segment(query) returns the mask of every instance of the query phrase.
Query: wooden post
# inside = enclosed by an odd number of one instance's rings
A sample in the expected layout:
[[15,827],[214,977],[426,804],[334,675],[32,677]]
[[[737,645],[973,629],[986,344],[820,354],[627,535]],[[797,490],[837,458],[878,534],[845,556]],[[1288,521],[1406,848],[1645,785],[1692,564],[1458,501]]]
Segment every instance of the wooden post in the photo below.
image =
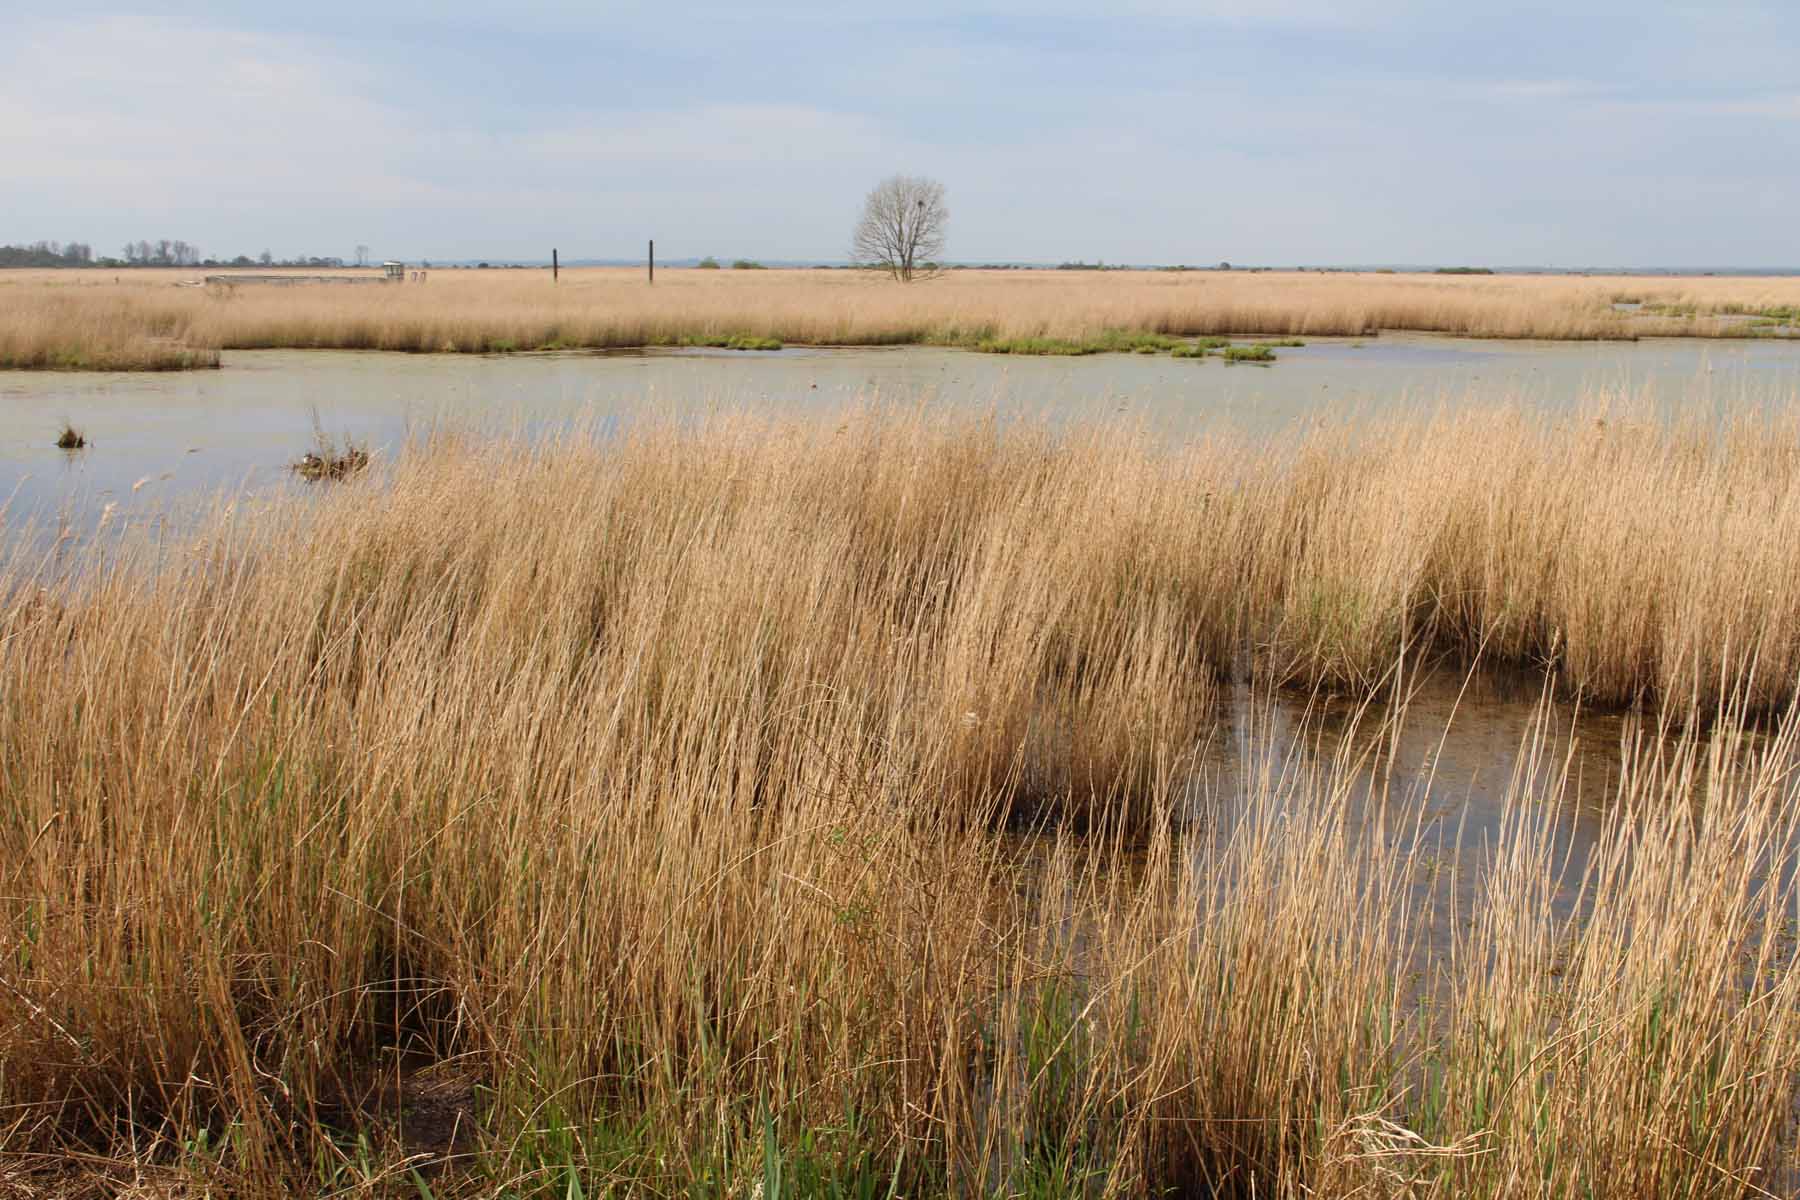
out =
[[557,281],[559,274],[559,262],[557,249],[553,248],[552,257],[552,261],[553,283]]
[[648,280],[650,284],[654,283],[655,260],[654,249],[654,239],[649,239],[648,264]]

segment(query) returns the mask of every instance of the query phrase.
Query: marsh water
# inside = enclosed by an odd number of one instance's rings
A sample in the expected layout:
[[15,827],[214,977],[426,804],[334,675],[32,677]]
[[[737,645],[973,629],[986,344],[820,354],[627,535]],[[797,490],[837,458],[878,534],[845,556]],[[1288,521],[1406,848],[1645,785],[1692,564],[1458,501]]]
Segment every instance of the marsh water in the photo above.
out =
[[[390,454],[432,428],[538,434],[581,424],[603,429],[738,410],[820,415],[877,402],[1024,411],[1054,421],[1126,421],[1173,443],[1219,430],[1274,434],[1322,413],[1362,417],[1499,401],[1562,411],[1619,393],[1669,407],[1699,397],[1725,409],[1783,404],[1800,395],[1800,343],[1775,341],[1511,342],[1392,335],[1283,348],[1269,367],[1144,355],[1026,358],[920,348],[533,354],[483,357],[334,352],[234,352],[218,371],[138,375],[0,372],[0,539],[83,538],[100,520],[177,523],[207,497],[303,488],[289,467],[321,434]],[[1621,771],[1622,748],[1655,723],[1640,717],[1588,713],[1545,701],[1540,680],[1449,674],[1416,681],[1397,725],[1366,713],[1357,721],[1295,696],[1238,694],[1222,715],[1196,773],[1195,788],[1211,808],[1247,791],[1245,780],[1278,753],[1289,766],[1306,755],[1328,757],[1360,737],[1383,778],[1382,796],[1401,796],[1427,817],[1408,837],[1437,839],[1446,855],[1471,864],[1507,834],[1508,802],[1535,730],[1543,762],[1568,776],[1541,819],[1552,824],[1575,878],[1600,829]],[[66,453],[52,444],[65,421],[86,435],[88,448]],[[1435,893],[1425,907],[1439,923],[1464,899]],[[1479,872],[1455,872],[1454,890],[1474,889]]]
[[[1499,401],[1568,409],[1599,393],[1640,395],[1671,404],[1698,393],[1726,405],[1775,403],[1800,394],[1800,342],[1667,340],[1626,343],[1548,343],[1391,335],[1358,340],[1330,339],[1278,350],[1278,361],[1268,366],[1123,353],[1067,358],[1000,356],[930,348],[792,349],[775,352],[691,351],[444,356],[367,352],[229,352],[218,371],[154,374],[0,373],[0,516],[15,531],[27,519],[78,529],[113,504],[116,516],[153,513],[173,500],[227,491],[282,487],[318,432],[392,454],[413,434],[444,426],[477,431],[543,431],[583,421],[606,426],[740,409],[805,415],[878,401],[1018,410],[1059,421],[1126,421],[1173,441],[1220,429],[1274,432],[1320,413],[1363,414]],[[53,445],[65,420],[87,437],[88,448],[69,454]]]

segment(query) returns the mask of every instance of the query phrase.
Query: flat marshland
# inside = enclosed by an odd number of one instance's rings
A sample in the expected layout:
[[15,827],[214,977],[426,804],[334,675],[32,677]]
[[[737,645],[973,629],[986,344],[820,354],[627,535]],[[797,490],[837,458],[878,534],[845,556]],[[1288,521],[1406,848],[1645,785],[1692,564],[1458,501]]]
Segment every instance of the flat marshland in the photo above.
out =
[[1789,278],[1482,276],[1183,271],[954,271],[908,286],[849,270],[664,271],[653,286],[631,268],[570,270],[554,285],[545,270],[435,270],[423,284],[175,287],[199,279],[198,271],[15,271],[0,273],[0,367],[135,370],[216,366],[220,350],[286,348],[488,353],[559,348],[596,349],[658,345],[937,345],[1063,353],[1146,345],[1145,338],[1360,336],[1402,330],[1504,338],[1591,339],[1666,336],[1793,337],[1800,312],[1800,281]]
[[[1793,952],[1800,817],[1793,708],[1800,644],[1800,409],[1743,421],[1696,409],[1667,424],[1615,407],[1560,420],[1505,406],[1412,423],[1160,448],[1121,430],[873,408],[833,420],[734,419],[540,442],[445,440],[250,515],[224,515],[185,546],[116,550],[71,568],[15,544],[0,571],[0,1177],[23,1189],[106,1185],[205,1195],[1092,1195],[1744,1197],[1791,1185],[1800,1058],[1800,969]],[[1542,669],[1559,693],[1643,710],[1591,853],[1570,873],[1548,813],[1571,785],[1556,756],[1524,740],[1499,844],[1448,869],[1471,873],[1441,941],[1426,938],[1418,891],[1434,872],[1416,796],[1383,795],[1379,762],[1273,744],[1239,796],[1197,784],[1196,761],[1232,680],[1386,695],[1429,659]]]

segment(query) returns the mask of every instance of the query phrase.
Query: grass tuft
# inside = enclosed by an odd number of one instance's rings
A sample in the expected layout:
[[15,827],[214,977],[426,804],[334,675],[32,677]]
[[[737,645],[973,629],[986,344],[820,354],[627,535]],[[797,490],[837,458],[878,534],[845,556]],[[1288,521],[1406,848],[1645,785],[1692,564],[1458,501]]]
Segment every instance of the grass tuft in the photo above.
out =
[[783,349],[783,344],[779,339],[747,333],[709,334],[684,334],[662,344],[690,348],[711,348],[747,351],[771,351]]
[[291,469],[304,480],[311,482],[347,480],[366,469],[370,461],[370,455],[366,447],[348,439],[341,445],[321,432],[316,434],[314,448],[290,465]]

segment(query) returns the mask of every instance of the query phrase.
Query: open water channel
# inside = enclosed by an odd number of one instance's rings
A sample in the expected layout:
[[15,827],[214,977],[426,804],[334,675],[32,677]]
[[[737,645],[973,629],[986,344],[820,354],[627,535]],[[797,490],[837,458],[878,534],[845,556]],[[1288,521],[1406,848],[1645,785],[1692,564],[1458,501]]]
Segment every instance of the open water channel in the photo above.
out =
[[[151,513],[175,499],[283,485],[318,431],[392,454],[411,436],[445,424],[459,429],[543,431],[583,420],[607,425],[736,409],[815,413],[877,400],[1024,410],[1055,420],[1124,420],[1174,440],[1221,428],[1276,431],[1314,415],[1503,401],[1566,409],[1599,392],[1645,394],[1670,404],[1697,393],[1725,403],[1780,403],[1800,393],[1800,342],[1670,340],[1629,343],[1510,342],[1390,335],[1362,340],[1324,340],[1277,351],[1280,361],[1266,366],[1141,355],[1035,358],[916,348],[529,354],[482,357],[303,351],[228,352],[218,371],[154,374],[0,373],[0,500],[8,526],[32,519],[78,527],[112,504],[117,517]],[[65,419],[88,438],[89,447],[71,455],[53,445]]]

